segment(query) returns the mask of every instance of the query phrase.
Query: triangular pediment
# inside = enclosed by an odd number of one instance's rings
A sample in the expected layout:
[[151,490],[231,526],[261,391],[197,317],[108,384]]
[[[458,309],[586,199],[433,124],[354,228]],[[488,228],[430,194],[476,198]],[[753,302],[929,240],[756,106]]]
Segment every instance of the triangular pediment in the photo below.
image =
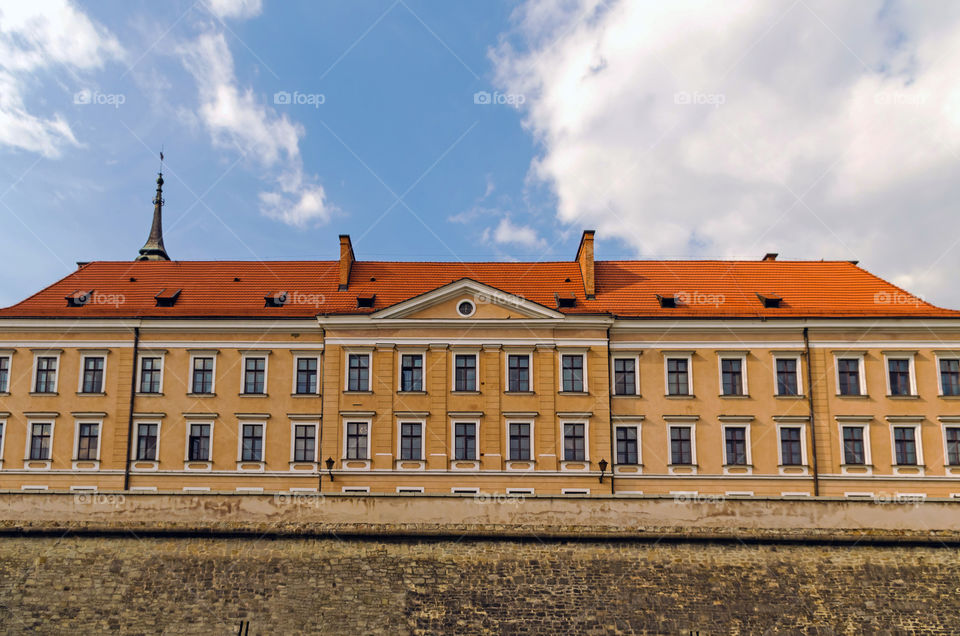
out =
[[470,279],[462,279],[396,304],[371,314],[372,319],[408,319],[441,320],[461,319],[465,320],[546,319],[564,318],[563,314],[545,306]]

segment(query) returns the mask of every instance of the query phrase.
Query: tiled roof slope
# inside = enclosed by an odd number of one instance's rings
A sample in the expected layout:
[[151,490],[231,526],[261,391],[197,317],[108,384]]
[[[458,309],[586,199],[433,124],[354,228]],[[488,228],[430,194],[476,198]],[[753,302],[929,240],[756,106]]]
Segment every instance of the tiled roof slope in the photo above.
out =
[[[604,314],[640,318],[927,317],[960,317],[960,312],[929,305],[849,262],[801,261],[596,261],[596,299],[585,300],[580,270],[576,262],[544,263],[490,263],[354,262],[348,291],[338,291],[338,262],[334,261],[204,261],[162,262],[91,262],[19,304],[0,310],[0,318],[78,317],[91,318],[128,317],[185,318],[221,317],[238,318],[307,318],[319,315],[371,313],[466,277],[555,309],[555,293],[576,295],[576,306],[559,310],[568,314]],[[165,288],[168,293],[183,290],[172,307],[156,307],[155,296]],[[65,298],[76,292],[95,292],[90,303],[70,308]],[[288,303],[281,307],[266,307],[264,297],[282,291],[288,292]],[[765,308],[757,293],[783,297],[780,308]],[[373,309],[357,309],[357,295],[376,295]],[[678,297],[676,308],[661,308],[657,295]]]

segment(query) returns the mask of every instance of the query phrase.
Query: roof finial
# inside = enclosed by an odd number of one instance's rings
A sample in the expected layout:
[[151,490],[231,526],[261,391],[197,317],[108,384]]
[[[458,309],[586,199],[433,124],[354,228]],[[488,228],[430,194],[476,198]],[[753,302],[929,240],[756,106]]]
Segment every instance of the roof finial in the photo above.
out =
[[140,250],[136,261],[158,261],[160,260],[169,261],[170,259],[165,250],[163,242],[162,231],[162,207],[164,203],[162,195],[162,186],[164,182],[162,177],[163,159],[163,152],[161,148],[160,157],[160,170],[158,174],[156,194],[153,200],[154,206],[154,210],[153,221],[150,234],[144,246]]

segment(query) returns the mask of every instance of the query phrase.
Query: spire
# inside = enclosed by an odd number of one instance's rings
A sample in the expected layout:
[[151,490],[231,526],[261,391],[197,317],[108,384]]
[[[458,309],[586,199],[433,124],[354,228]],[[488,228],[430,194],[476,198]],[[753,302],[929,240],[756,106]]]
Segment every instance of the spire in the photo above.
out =
[[139,256],[134,260],[141,261],[158,261],[160,260],[169,261],[170,259],[165,250],[163,242],[162,231],[162,208],[164,201],[162,197],[162,186],[164,182],[162,176],[162,162],[163,156],[161,151],[161,172],[158,173],[156,194],[153,201],[154,205],[154,213],[151,231],[145,245],[139,250]]

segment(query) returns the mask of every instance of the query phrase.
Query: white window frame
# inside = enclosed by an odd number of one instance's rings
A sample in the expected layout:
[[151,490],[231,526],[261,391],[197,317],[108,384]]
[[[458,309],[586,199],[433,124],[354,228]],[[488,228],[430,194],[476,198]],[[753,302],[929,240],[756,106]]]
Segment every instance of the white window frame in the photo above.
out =
[[[668,467],[698,467],[696,435],[697,423],[695,420],[681,420],[667,419],[666,456],[668,460]],[[672,446],[672,439],[671,428],[687,427],[691,429],[691,464],[677,464],[673,463]]]
[[[292,369],[292,380],[291,395],[300,396],[320,395],[321,389],[321,353],[307,353],[295,352],[293,356]],[[300,359],[315,359],[317,364],[316,373],[316,388],[314,392],[306,393],[297,393],[298,383],[298,364]],[[266,387],[266,375],[265,377],[265,389]]]
[[[950,464],[946,434],[946,429],[951,428],[960,429],[960,416],[942,416],[938,418],[941,424],[941,433],[943,448],[943,459],[945,469],[948,475],[953,471],[960,469],[960,464]],[[2,444],[0,444],[0,457],[2,457]],[[0,420],[0,424],[2,424],[3,420]]]
[[[217,365],[218,351],[212,350],[210,351],[196,351],[190,353],[188,371],[189,375],[188,382],[189,394],[201,396],[216,395],[217,373]],[[197,393],[194,384],[194,370],[195,360],[202,358],[212,358],[211,383],[211,391],[208,393]]]
[[[373,376],[373,349],[348,349],[344,348],[343,393],[367,393],[371,392]],[[366,356],[368,360],[368,369],[366,388],[354,390],[350,389],[350,383],[349,379],[350,371],[350,357],[354,355],[361,356]]]
[[[560,430],[560,445],[559,449],[562,454],[560,465],[562,470],[567,470],[569,464],[584,464],[584,470],[589,470],[591,461],[590,448],[590,422],[588,418],[559,418]],[[580,460],[567,460],[565,457],[565,427],[569,424],[582,424],[584,427],[584,459]]]
[[[450,417],[450,459],[452,463],[461,462],[471,462],[476,464],[480,461],[481,433],[481,418],[475,417]],[[475,459],[456,459],[456,424],[474,424],[475,428]]]
[[[241,373],[239,394],[243,396],[262,396],[269,395],[269,365],[270,351],[247,351],[241,353]],[[246,363],[248,359],[264,359],[264,380],[262,393],[248,393],[245,391],[246,387]]]
[[[74,464],[73,469],[80,469],[75,465],[79,462],[94,462],[98,467],[101,460],[101,453],[103,438],[103,420],[100,418],[89,418],[75,417],[74,433],[73,454],[72,460]],[[79,459],[79,431],[81,424],[97,424],[97,437],[98,443],[95,459]]]
[[[895,398],[902,397],[917,397],[917,390],[915,366],[915,361],[916,351],[910,351],[900,352],[898,351],[883,351],[883,362],[886,391],[886,396]],[[892,395],[891,391],[889,361],[892,360],[904,360],[908,360],[909,388],[909,393],[905,395]],[[938,385],[940,374],[938,365],[937,374]]]
[[[451,380],[450,389],[452,393],[475,393],[479,392],[481,372],[480,363],[479,349],[452,349],[450,353],[450,376]],[[456,360],[458,356],[473,356],[475,360],[475,369],[474,388],[466,390],[456,390]]]
[[6,417],[0,417],[0,469],[3,469],[5,445],[7,440],[7,421],[8,421]]
[[[611,389],[611,394],[617,397],[637,398],[641,397],[640,392],[640,384],[639,369],[640,353],[634,354],[615,354],[611,356],[610,367]],[[615,392],[616,382],[615,361],[625,359],[634,360],[634,394],[621,394]]]
[[[397,382],[397,392],[403,394],[417,394],[426,392],[427,380],[426,350],[421,349],[398,349],[396,354]],[[402,365],[404,356],[418,356],[421,360],[421,389],[408,391],[403,389],[402,381],[403,367]]]
[[[873,463],[872,457],[871,428],[872,417],[854,418],[849,418],[837,417],[838,428],[839,454],[841,469],[843,473],[847,473],[849,468],[857,469],[862,468],[867,469],[865,473],[862,472],[858,474],[868,474],[872,473]],[[843,432],[844,427],[860,427],[864,429],[863,441],[864,447],[864,464],[847,464],[846,461]]]
[[[504,393],[517,394],[535,393],[534,357],[532,350],[504,350],[504,356],[503,360],[504,370]],[[509,387],[509,379],[510,375],[509,360],[511,356],[523,356],[528,358],[528,387],[527,391],[511,391]]]
[[[532,470],[536,464],[536,439],[535,432],[536,424],[534,418],[505,418],[505,453],[507,458],[506,463],[507,470]],[[530,447],[529,459],[513,459],[510,455],[510,428],[511,424],[525,424],[529,425]],[[529,468],[517,469],[519,468],[512,468],[513,463],[529,464]]]
[[[718,396],[725,398],[742,398],[749,397],[747,365],[748,352],[739,352],[717,351],[718,367],[718,385],[719,389]],[[724,360],[739,360],[741,363],[741,394],[725,394],[723,391],[723,379],[722,364]]]
[[[865,368],[865,352],[859,351],[833,351],[835,378],[835,395],[843,397],[868,397]],[[858,359],[858,369],[860,394],[856,396],[845,395],[840,392],[839,375],[839,359]]]
[[[890,433],[891,464],[895,474],[902,468],[924,470],[925,466],[923,450],[922,429],[922,421],[919,419],[909,421],[896,418],[888,418]],[[895,428],[914,428],[914,439],[916,451],[916,464],[898,464],[896,460],[896,451],[894,433]]]
[[[804,397],[803,372],[803,356],[799,353],[795,353],[773,352],[773,379],[774,395],[778,397]],[[797,389],[797,394],[793,395],[779,392],[777,365],[778,360],[794,360],[796,363]]]
[[[165,362],[166,352],[145,350],[138,352],[136,374],[137,372],[135,396],[162,396],[164,393],[165,371]],[[159,391],[155,393],[146,393],[142,392],[143,358],[160,358],[160,382]]]
[[[426,458],[426,419],[414,417],[396,417],[396,436],[397,440],[396,453],[396,460],[398,464],[409,462],[418,462],[425,466]],[[420,459],[401,459],[402,437],[401,433],[403,424],[418,424],[421,426],[420,433]]]
[[[245,464],[259,464],[261,471],[266,464],[267,450],[267,427],[268,423],[266,419],[260,418],[239,418],[237,430],[237,466],[239,467]],[[243,425],[261,425],[261,456],[260,460],[242,460],[243,446]]]
[[5,387],[0,387],[0,395],[9,395],[11,387],[13,374],[13,367],[12,362],[15,351],[10,349],[0,349],[0,359],[7,359],[7,383]]
[[[788,421],[784,422],[776,422],[776,441],[778,465],[783,475],[783,469],[793,469],[804,468],[804,475],[809,469],[809,464],[807,444],[807,433],[808,421]],[[801,464],[785,466],[783,462],[782,449],[782,443],[781,430],[784,428],[800,428]]]
[[941,360],[955,360],[960,361],[960,351],[934,351],[935,365],[935,380],[937,388],[937,395],[940,397],[954,398],[959,396],[944,396],[941,373]]
[[43,395],[56,394],[59,392],[59,378],[61,370],[62,355],[62,351],[46,351],[34,350],[33,365],[31,383],[31,393],[39,393],[37,385],[37,381],[38,359],[42,357],[51,357],[56,358],[56,367],[54,375],[54,388],[52,392],[44,392]]
[[[589,394],[589,389],[588,350],[584,349],[574,349],[558,348],[556,361],[558,373],[557,372],[558,384],[558,393],[566,395],[572,395]],[[566,356],[580,356],[582,360],[583,384],[581,391],[563,391],[563,358]]]
[[[204,418],[202,417],[196,418],[189,417],[185,419],[185,429],[184,460],[185,464],[206,464],[211,465],[213,461],[215,420],[212,418]],[[190,447],[191,427],[194,425],[207,425],[210,427],[209,440],[209,457],[205,460],[193,460],[189,459]]]
[[[106,394],[108,355],[109,351],[97,351],[81,352],[80,358],[80,362],[77,393],[80,395],[96,396]],[[85,372],[85,363],[88,358],[100,358],[103,360],[102,379],[101,389],[99,392],[89,393],[84,392],[83,388]]]
[[[746,468],[748,472],[752,472],[753,463],[752,456],[751,421],[745,418],[740,420],[721,421],[721,436],[722,458],[724,470],[728,468]],[[729,428],[745,428],[746,464],[731,464],[728,459],[726,445],[726,430]]]
[[[366,462],[368,466],[372,459],[372,418],[368,417],[351,417],[341,416],[342,430],[342,457],[341,464],[346,469],[345,462]],[[356,458],[349,458],[347,454],[348,439],[347,430],[347,426],[351,423],[364,423],[367,425],[366,446],[366,458],[362,459]]]
[[[612,454],[613,456],[613,465],[614,469],[620,466],[632,466],[643,467],[642,446],[642,429],[640,421],[627,422],[614,420],[613,424],[614,428],[614,437],[613,441],[614,445]],[[616,432],[617,428],[632,428],[636,430],[637,456],[637,464],[622,464],[617,462],[618,450],[617,446],[618,442]]]
[[[27,429],[24,459],[24,467],[30,470],[49,470],[52,464],[54,452],[56,421],[56,417],[43,418],[45,417],[38,417],[36,418],[27,418]],[[29,459],[33,435],[33,428],[35,424],[50,424],[50,452],[48,459]],[[28,465],[32,463],[43,463],[46,465],[41,468],[30,468]]]
[[[159,464],[161,455],[162,427],[162,420],[159,418],[138,418],[134,420],[134,435],[131,450],[131,456],[129,460],[131,464],[142,463],[153,464],[153,470],[156,470]],[[137,458],[138,454],[139,428],[141,424],[157,425],[157,436],[155,459],[151,460],[146,459],[142,460]]]
[[[298,464],[317,463],[320,451],[319,444],[319,420],[303,420],[295,419],[290,421],[290,464]],[[314,455],[312,460],[295,460],[296,426],[312,426],[314,430]]]
[[[669,398],[682,397],[695,397],[694,384],[693,366],[692,362],[693,352],[681,351],[663,351],[663,358],[664,395]],[[669,380],[668,361],[672,359],[685,359],[687,362],[687,381],[688,379],[687,393],[679,394],[669,394]]]

